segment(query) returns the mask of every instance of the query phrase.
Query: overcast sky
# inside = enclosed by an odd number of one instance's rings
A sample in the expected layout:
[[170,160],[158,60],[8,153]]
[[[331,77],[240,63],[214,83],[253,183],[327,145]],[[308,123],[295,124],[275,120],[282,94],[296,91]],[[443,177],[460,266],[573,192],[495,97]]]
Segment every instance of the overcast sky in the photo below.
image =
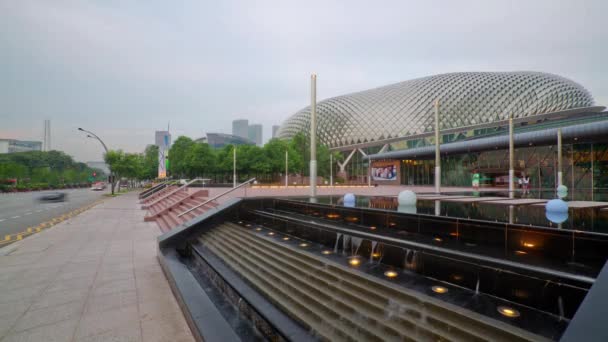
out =
[[101,145],[76,131],[79,126],[94,131],[111,147],[138,153],[154,141],[154,131],[166,128],[169,121],[174,140],[179,134],[197,138],[208,132],[231,132],[231,121],[240,118],[263,124],[265,140],[271,135],[271,125],[279,123],[309,103],[309,74],[318,73],[318,99],[439,73],[461,71],[503,71],[532,70],[559,74],[580,83],[590,91],[599,105],[608,105],[608,27],[606,23],[608,1],[533,1],[352,1],[285,1],[164,1],[156,0],[126,1],[0,0],[0,137],[43,140],[43,119],[52,119],[52,146],[73,156],[80,161],[101,160]]

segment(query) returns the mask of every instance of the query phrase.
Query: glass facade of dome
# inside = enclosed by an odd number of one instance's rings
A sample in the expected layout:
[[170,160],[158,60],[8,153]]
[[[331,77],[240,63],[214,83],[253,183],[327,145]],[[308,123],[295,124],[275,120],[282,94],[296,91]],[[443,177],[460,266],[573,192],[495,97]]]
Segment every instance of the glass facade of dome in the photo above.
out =
[[[317,103],[317,135],[319,142],[335,149],[353,145],[412,138],[432,133],[434,128],[433,103],[439,98],[441,118],[440,127],[441,131],[473,128],[478,126],[490,127],[492,123],[507,120],[510,114],[516,119],[594,106],[594,101],[590,93],[580,85],[566,78],[552,74],[537,72],[462,72],[434,75],[323,100]],[[279,138],[289,138],[300,132],[309,133],[310,107],[306,107],[293,115],[284,122],[277,133]]]

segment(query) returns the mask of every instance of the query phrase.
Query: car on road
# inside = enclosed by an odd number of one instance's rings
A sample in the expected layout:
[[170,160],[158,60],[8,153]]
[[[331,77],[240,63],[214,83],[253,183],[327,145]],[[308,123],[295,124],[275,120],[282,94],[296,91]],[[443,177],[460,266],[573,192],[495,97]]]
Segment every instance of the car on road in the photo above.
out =
[[49,193],[45,193],[37,199],[41,202],[61,202],[66,201],[67,197],[66,193],[60,192],[51,192]]
[[96,191],[103,191],[106,187],[105,183],[103,182],[97,182],[92,185],[91,190]]

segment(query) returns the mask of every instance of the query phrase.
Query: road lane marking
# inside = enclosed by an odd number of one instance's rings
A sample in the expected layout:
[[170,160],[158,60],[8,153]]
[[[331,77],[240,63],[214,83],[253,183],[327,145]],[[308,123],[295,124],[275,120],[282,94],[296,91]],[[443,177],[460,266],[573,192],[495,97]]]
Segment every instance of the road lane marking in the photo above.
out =
[[5,221],[5,219],[0,219],[0,223],[1,222]]
[[20,216],[13,216],[15,217],[11,217],[11,219],[16,219],[22,217]]
[[32,212],[28,212],[23,215],[26,216],[33,214],[32,213]]
[[44,211],[42,210],[36,210],[37,213]]

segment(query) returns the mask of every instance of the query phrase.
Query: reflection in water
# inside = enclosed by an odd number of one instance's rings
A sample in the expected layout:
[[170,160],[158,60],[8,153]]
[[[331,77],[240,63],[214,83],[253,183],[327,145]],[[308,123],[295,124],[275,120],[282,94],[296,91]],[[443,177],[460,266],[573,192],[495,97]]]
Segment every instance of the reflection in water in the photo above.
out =
[[399,205],[397,211],[402,213],[415,214],[417,213],[416,206],[414,205]]
[[[570,208],[567,216],[551,214],[547,215],[544,203],[508,206],[489,202],[477,202],[469,203],[465,202],[418,199],[415,207],[403,208],[398,205],[397,197],[379,196],[366,197],[358,196],[356,203],[356,207],[390,210],[406,213],[475,219],[496,222],[502,222],[555,228],[557,224],[566,229],[573,229],[587,231],[603,232],[608,233],[608,208]],[[320,203],[330,203],[330,197],[318,197]],[[500,196],[500,193],[482,193],[481,196]],[[470,196],[471,192],[460,194]],[[393,223],[388,223],[391,227],[396,225]],[[551,192],[551,196],[555,196],[555,192]]]

